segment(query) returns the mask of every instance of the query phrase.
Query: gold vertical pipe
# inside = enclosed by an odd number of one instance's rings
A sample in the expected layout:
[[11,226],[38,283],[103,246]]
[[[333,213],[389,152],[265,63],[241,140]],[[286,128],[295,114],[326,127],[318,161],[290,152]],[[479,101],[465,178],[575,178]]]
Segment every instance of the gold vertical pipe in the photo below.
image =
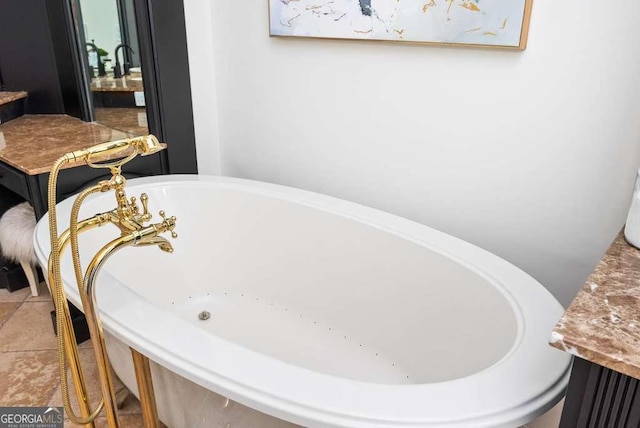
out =
[[102,394],[104,402],[104,408],[107,418],[109,428],[119,428],[119,423],[117,413],[117,407],[115,393],[114,384],[103,335],[102,327],[93,302],[93,296],[85,294],[81,296],[90,333],[92,340],[92,344],[97,364],[100,380]]
[[145,356],[134,349],[129,347],[132,355],[139,395],[141,406],[144,425],[145,428],[158,428],[159,422],[155,397],[151,373],[149,359]]
[[101,321],[96,309],[95,286],[96,277],[101,267],[112,254],[120,248],[131,244],[136,237],[133,235],[128,235],[110,242],[101,249],[94,257],[89,264],[84,279],[84,286],[82,291],[80,289],[82,302],[90,333],[92,339],[92,343],[100,377],[100,382],[108,424],[110,428],[118,428],[119,426],[114,385],[105,343]]
[[146,236],[158,233],[157,226],[152,225],[138,232],[122,236],[110,242],[100,249],[88,265],[84,279],[84,288],[80,290],[83,307],[92,339],[92,343],[100,377],[101,388],[108,422],[110,428],[115,428],[119,427],[118,423],[114,385],[112,377],[100,318],[96,308],[95,281],[101,267],[108,259],[112,255],[120,249],[133,244]]
[[[74,386],[81,415],[84,418],[88,418],[91,414],[90,404],[83,373],[80,366],[79,355],[74,332],[68,311],[65,311],[65,337],[64,339],[66,344],[67,358]],[[85,425],[92,428],[95,426],[93,421]]]

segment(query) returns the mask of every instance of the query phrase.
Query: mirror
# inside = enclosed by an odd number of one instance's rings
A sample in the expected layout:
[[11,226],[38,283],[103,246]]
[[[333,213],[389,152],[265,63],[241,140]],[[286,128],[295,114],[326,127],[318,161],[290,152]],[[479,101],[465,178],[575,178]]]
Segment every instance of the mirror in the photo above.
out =
[[[125,60],[130,64],[129,73],[133,74],[139,57],[141,80],[131,80],[145,90],[138,94],[138,104],[144,103],[144,107],[135,103],[136,91],[132,91],[127,81],[128,91],[110,91],[114,94],[123,93],[131,99],[133,94],[133,106],[123,107],[96,105],[100,112],[123,114],[125,121],[121,118],[113,120],[101,116],[101,124],[106,122],[111,126],[138,134],[152,133],[161,141],[168,144],[168,148],[160,153],[160,166],[157,173],[193,174],[198,172],[194,126],[184,4],[182,0],[87,0],[97,4],[111,3],[116,5],[118,18],[109,29],[120,28],[120,41],[128,41],[135,53],[131,54],[127,48],[121,48],[118,53],[122,73]],[[58,75],[64,86],[63,96],[65,104],[65,111],[85,121],[96,121],[94,98],[107,91],[91,91],[91,73],[100,73],[99,63],[89,69],[89,49],[85,32],[91,31],[91,23],[84,24],[81,0],[52,0],[47,2],[57,60]],[[113,80],[122,79],[113,77],[115,59],[112,53],[103,48],[108,54],[104,72]],[[122,50],[132,56],[123,60]],[[96,45],[104,44],[93,35]],[[134,115],[128,113],[124,108],[133,110]],[[135,159],[140,162],[152,157]]]
[[90,106],[92,113],[92,120],[109,127],[138,135],[145,135],[149,133],[147,114],[144,92],[144,84],[133,0],[75,0],[73,10],[80,45],[84,47],[82,60],[90,95]]

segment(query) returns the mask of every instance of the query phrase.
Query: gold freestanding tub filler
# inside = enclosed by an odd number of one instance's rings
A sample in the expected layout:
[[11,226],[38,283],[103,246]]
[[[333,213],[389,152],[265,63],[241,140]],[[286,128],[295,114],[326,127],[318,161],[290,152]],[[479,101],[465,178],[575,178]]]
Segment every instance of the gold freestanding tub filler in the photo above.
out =
[[[106,142],[92,147],[67,153],[55,162],[50,173],[48,188],[49,227],[51,250],[48,262],[48,281],[56,312],[58,355],[64,409],[72,422],[93,427],[95,419],[104,407],[109,427],[119,427],[112,371],[109,364],[101,322],[96,310],[95,297],[95,279],[104,262],[114,253],[123,247],[157,245],[163,251],[171,253],[174,247],[160,233],[169,232],[176,239],[175,217],[167,218],[161,210],[162,222],[150,223],[152,216],[148,210],[148,196],[143,193],[140,197],[142,211],[135,197],[128,198],[125,191],[126,180],[121,174],[121,167],[138,155],[150,155],[165,148],[152,134],[142,137]],[[70,245],[76,282],[87,321],[100,377],[102,398],[93,411],[89,402],[61,275],[60,257],[69,243]],[[60,170],[66,163],[83,162],[94,168],[105,168],[110,170],[112,178],[97,183],[80,192],[74,201],[68,228],[59,236],[56,209],[57,178]],[[135,369],[145,428],[158,427],[158,419],[148,359],[130,347]],[[82,270],[78,245],[78,234],[106,224],[115,225],[121,234],[99,250],[88,265],[86,272]],[[78,217],[83,201],[91,194],[114,191],[117,207],[81,221]],[[68,387],[67,365],[70,369],[77,395],[81,414],[77,415],[71,406]]]

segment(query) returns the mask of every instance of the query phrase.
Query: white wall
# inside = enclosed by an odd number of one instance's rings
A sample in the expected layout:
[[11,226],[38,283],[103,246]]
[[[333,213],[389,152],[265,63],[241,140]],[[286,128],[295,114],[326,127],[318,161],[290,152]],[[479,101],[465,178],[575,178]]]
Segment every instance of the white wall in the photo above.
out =
[[191,86],[191,90],[198,168],[199,173],[219,175],[221,172],[220,157],[216,83],[213,50],[213,35],[211,27],[211,9],[209,0],[184,0],[185,25],[187,38]]
[[[613,6],[605,2],[535,0],[527,51],[517,52],[362,42],[269,38],[266,0],[188,0],[193,4],[207,4],[203,9],[188,8],[187,24],[198,21],[211,30],[212,39],[202,32],[203,41],[190,36],[193,93],[203,90],[217,101],[196,106],[196,126],[209,126],[211,133],[198,136],[198,161],[201,170],[289,185],[340,197],[404,216],[462,238],[498,254],[538,279],[566,306],[624,223],[640,153],[640,52],[637,48],[640,32],[635,17],[640,16],[640,1],[622,0]],[[210,23],[201,14],[210,12]]]

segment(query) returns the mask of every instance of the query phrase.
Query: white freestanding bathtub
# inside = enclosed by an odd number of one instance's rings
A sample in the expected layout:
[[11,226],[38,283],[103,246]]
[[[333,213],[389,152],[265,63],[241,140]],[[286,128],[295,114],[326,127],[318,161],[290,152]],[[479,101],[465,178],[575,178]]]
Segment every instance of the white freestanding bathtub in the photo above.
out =
[[[171,427],[277,427],[293,424],[314,427],[512,427],[523,425],[551,408],[564,394],[570,367],[569,355],[547,346],[549,334],[563,310],[557,301],[530,276],[493,254],[431,228],[369,208],[313,193],[255,181],[205,176],[161,176],[128,181],[128,196],[147,192],[151,211],[164,210],[178,219],[173,254],[162,253],[157,247],[127,248],[110,258],[97,279],[97,299],[104,328],[109,334],[109,354],[116,372],[132,390],[136,390],[128,345],[153,360],[153,377],[161,420]],[[107,226],[81,234],[80,245],[84,268],[99,248],[119,235],[115,227]],[[39,260],[44,267],[49,253],[48,217],[39,222],[34,239]],[[112,193],[87,200],[80,218],[115,208]],[[80,306],[68,253],[61,264],[68,299]],[[67,229],[71,200],[59,203],[60,230]],[[202,310],[210,313],[210,319],[200,320]]]

